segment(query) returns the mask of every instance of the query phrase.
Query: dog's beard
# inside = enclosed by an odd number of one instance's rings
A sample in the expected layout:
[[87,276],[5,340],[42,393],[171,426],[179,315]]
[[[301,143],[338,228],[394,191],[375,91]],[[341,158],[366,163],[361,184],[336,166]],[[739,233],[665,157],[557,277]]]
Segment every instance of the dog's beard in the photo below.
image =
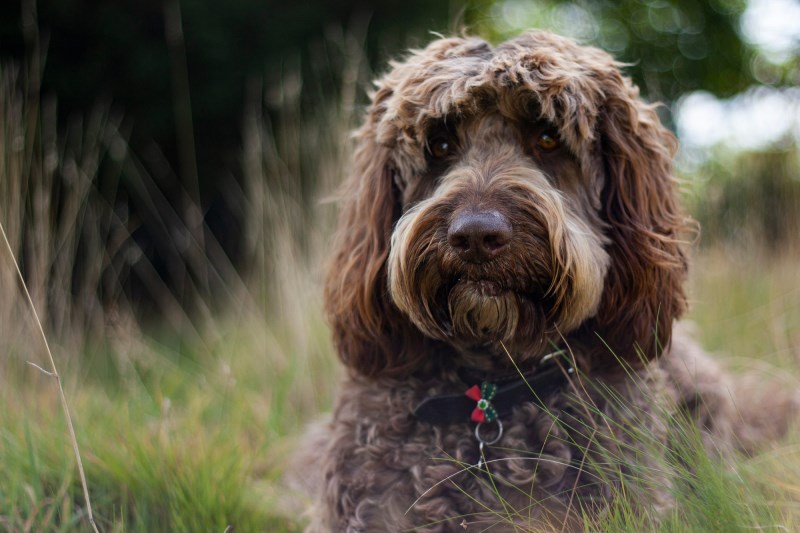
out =
[[460,338],[485,339],[509,339],[516,329],[519,316],[519,303],[515,294],[509,291],[503,291],[493,282],[484,280],[476,282],[462,282],[455,285],[450,291],[448,298],[448,308],[454,337]]
[[500,355],[506,350],[512,353],[534,356],[542,352],[555,335],[555,298],[548,290],[558,276],[553,272],[546,241],[529,233],[525,243],[527,252],[524,256],[512,255],[481,265],[465,263],[447,246],[442,225],[413,224],[401,220],[395,231],[389,269],[390,277],[390,292],[395,302],[421,331],[430,337],[442,340],[465,352],[485,352]]
[[421,304],[405,311],[417,326],[428,335],[445,341],[464,352],[485,352],[502,355],[504,350],[519,354],[536,355],[553,335],[552,300],[546,294],[548,284],[542,275],[527,276],[500,268],[480,268],[455,262],[450,254],[444,253],[439,259],[428,263],[429,267],[420,271],[418,290],[416,301]]
[[491,353],[502,353],[500,349],[507,349],[510,353],[532,355],[538,352],[549,336],[553,333],[547,326],[547,305],[544,299],[537,301],[487,280],[476,281],[463,281],[455,284],[449,291],[447,302],[451,331],[450,342],[467,351],[485,350]]

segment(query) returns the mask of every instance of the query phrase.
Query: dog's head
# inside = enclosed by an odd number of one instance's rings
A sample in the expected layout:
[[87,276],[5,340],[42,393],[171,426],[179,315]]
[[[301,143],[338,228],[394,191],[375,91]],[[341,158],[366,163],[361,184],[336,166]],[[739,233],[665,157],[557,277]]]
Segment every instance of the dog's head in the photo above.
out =
[[616,358],[635,362],[656,356],[669,342],[673,320],[683,312],[686,262],[678,240],[687,223],[678,207],[670,163],[677,143],[607,53],[548,33],[532,32],[493,48],[478,38],[440,39],[398,63],[379,81],[364,125],[358,130],[354,167],[345,188],[339,232],[326,286],[326,304],[340,356],[347,365],[369,376],[412,372],[438,352],[505,361],[504,348],[518,360],[535,359],[571,339],[592,354],[589,365],[608,364]]

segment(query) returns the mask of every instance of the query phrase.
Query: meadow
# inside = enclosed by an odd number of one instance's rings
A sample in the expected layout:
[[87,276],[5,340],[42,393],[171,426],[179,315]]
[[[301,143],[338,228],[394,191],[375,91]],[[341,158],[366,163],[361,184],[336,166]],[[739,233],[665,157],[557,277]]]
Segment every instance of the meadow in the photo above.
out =
[[[120,284],[126,269],[149,269],[131,242],[125,217],[101,201],[91,183],[107,158],[136,173],[143,184],[153,179],[128,149],[119,121],[106,109],[98,109],[64,133],[55,130],[56,107],[21,89],[32,81],[19,71],[5,67],[0,72],[0,217],[9,245],[0,242],[0,529],[10,531],[89,531],[88,510],[59,393],[59,379],[71,413],[95,521],[100,531],[301,531],[306,501],[286,491],[281,476],[306,424],[329,410],[340,373],[321,311],[320,276],[335,208],[319,199],[330,196],[347,167],[347,131],[354,125],[357,75],[342,88],[340,103],[287,113],[280,135],[269,129],[257,105],[245,120],[243,158],[250,217],[247,234],[252,260],[247,274],[217,267],[215,243],[192,241],[186,252],[187,268],[215,275],[225,289],[225,310],[201,300],[191,314],[165,296],[162,328],[142,328],[127,304]],[[800,248],[795,245],[767,251],[754,244],[713,242],[694,246],[690,290],[696,335],[734,371],[783,377],[788,387],[800,387]],[[796,432],[758,455],[722,465],[691,446],[681,450],[687,483],[676,487],[677,510],[657,528],[662,531],[800,530],[800,433]],[[637,531],[651,527],[621,502],[594,530]],[[54,377],[33,310],[40,316],[60,379]],[[696,207],[696,195],[705,194],[687,180],[687,203]],[[23,260],[28,300],[14,263]],[[302,175],[316,175],[313,189],[301,188]]]

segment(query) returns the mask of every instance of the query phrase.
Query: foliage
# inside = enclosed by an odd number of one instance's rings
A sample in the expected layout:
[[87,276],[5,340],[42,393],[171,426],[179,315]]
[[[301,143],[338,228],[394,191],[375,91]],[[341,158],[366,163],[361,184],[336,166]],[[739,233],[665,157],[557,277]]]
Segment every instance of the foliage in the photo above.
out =
[[[265,354],[263,324],[217,325],[225,331],[218,346],[183,346],[178,352],[134,336],[116,345],[116,353],[87,354],[80,366],[85,371],[70,375],[67,391],[81,445],[95,516],[102,531],[223,531],[231,524],[241,531],[294,531],[278,486],[278,476],[292,446],[285,435],[299,431],[299,425],[318,409],[331,385],[330,358],[309,354],[299,357],[285,346],[287,364],[281,365],[275,352],[281,348],[271,339]],[[33,368],[15,368],[6,361],[3,368],[15,378],[3,386],[0,414],[0,529],[26,531],[78,531],[85,527],[85,507],[66,434],[51,381],[39,377]],[[91,375],[93,360],[111,356],[117,359],[117,367],[101,375]],[[295,501],[295,523],[299,523],[299,504]]]
[[[154,2],[109,2],[101,0],[26,0],[3,3],[0,9],[0,56],[22,62],[41,33],[48,57],[42,80],[43,93],[57,95],[65,117],[84,112],[101,100],[111,100],[134,120],[130,141],[135,152],[143,155],[151,143],[156,144],[173,169],[177,169],[185,187],[192,186],[179,162],[180,128],[193,128],[197,164],[205,200],[219,193],[217,187],[224,188],[231,174],[238,174],[241,124],[250,83],[262,80],[275,88],[300,73],[307,82],[314,63],[329,63],[325,44],[331,34],[348,27],[352,33],[364,33],[368,56],[375,60],[379,53],[395,51],[405,44],[406,35],[444,27],[450,15],[447,3],[389,0],[367,6],[355,0],[285,2],[278,0],[237,0],[221,5],[213,0],[173,0]],[[190,99],[191,117],[188,124],[175,114],[184,99]],[[337,80],[316,79],[315,83],[333,82],[326,88],[338,86]]]
[[[89,185],[74,191],[65,185],[60,170],[104,150],[107,138],[89,134],[107,122],[100,120],[85,132],[76,127],[81,152],[69,150],[53,137],[43,150],[37,136],[39,121],[23,119],[40,113],[35,102],[23,100],[7,70],[0,77],[0,109],[8,119],[0,144],[0,159],[6,166],[0,183],[5,191],[0,219],[5,228],[18,228],[12,251],[20,258],[31,252],[44,265],[41,276],[27,276],[32,294],[56,296],[35,299],[36,307],[57,317],[51,331],[78,434],[97,520],[103,530],[158,531],[224,530],[230,523],[245,531],[294,531],[299,515],[288,519],[276,479],[291,447],[287,435],[299,432],[304,421],[328,405],[336,373],[320,311],[312,270],[319,260],[290,239],[302,234],[310,239],[316,228],[299,226],[309,221],[291,210],[297,199],[256,187],[263,182],[262,167],[253,166],[253,199],[264,219],[289,221],[293,227],[268,235],[286,253],[262,272],[269,287],[244,289],[234,276],[227,279],[226,290],[237,297],[224,318],[190,322],[181,314],[175,327],[162,327],[161,336],[144,336],[121,298],[114,316],[104,315],[102,306],[80,307],[84,300],[70,298],[71,278],[80,261],[99,267],[111,258],[102,238],[92,248],[73,245],[87,232],[100,231],[95,219],[66,213],[71,233],[57,238],[50,217],[30,215],[41,199],[105,213],[105,206]],[[0,529],[71,531],[86,527],[85,509],[64,424],[59,416],[55,382],[25,361],[42,366],[43,348],[29,324],[31,315],[18,285],[7,249],[0,252],[0,340],[0,525]],[[248,135],[251,158],[260,161],[271,140]],[[90,276],[89,295],[97,295],[104,280]],[[76,165],[86,183],[91,183],[92,166]],[[123,245],[131,239],[122,226],[115,226]],[[99,323],[100,331],[87,329],[82,318]],[[253,116],[254,130],[265,131],[260,116]],[[313,250],[323,250],[323,240],[312,238]],[[24,126],[33,125],[28,136]]]
[[692,209],[703,229],[703,243],[710,244],[721,241],[736,245],[742,249],[759,250],[774,253],[797,244],[800,227],[800,151],[793,146],[758,152],[745,152],[735,153],[718,146],[716,155],[706,160],[694,173],[697,177],[691,196]]
[[755,53],[741,38],[738,32],[738,18],[744,7],[744,2],[737,0],[713,0],[707,1],[677,0],[640,2],[631,0],[616,2],[606,0],[597,2],[550,0],[484,0],[483,4],[492,17],[475,17],[475,24],[484,32],[499,40],[529,27],[548,28],[605,49],[627,64],[635,81],[651,100],[672,102],[685,92],[702,89],[720,96],[728,96],[741,91],[755,81],[748,66]]

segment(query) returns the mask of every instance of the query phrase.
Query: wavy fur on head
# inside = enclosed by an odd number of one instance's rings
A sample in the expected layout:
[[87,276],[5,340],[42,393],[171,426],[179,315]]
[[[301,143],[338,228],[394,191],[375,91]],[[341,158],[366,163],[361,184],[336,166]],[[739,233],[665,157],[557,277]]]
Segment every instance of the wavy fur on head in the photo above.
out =
[[[364,124],[357,132],[353,170],[344,187],[341,216],[326,285],[325,302],[339,356],[349,370],[323,448],[318,508],[312,531],[398,531],[414,527],[427,531],[451,531],[499,502],[526,511],[505,525],[576,524],[574,510],[594,507],[611,495],[620,478],[593,471],[589,465],[605,462],[597,450],[615,447],[619,464],[654,464],[658,461],[617,428],[632,424],[630,412],[651,439],[666,440],[666,428],[654,405],[700,404],[698,395],[729,415],[728,394],[714,386],[721,371],[682,338],[670,348],[674,324],[687,307],[683,286],[688,264],[680,243],[692,226],[679,208],[671,164],[677,143],[609,54],[545,32],[531,32],[495,47],[478,38],[442,38],[409,55],[378,82]],[[548,409],[524,401],[504,423],[504,436],[491,451],[493,483],[477,472],[463,472],[463,463],[477,463],[477,445],[470,420],[440,427],[415,419],[413,409],[424,397],[465,390],[456,370],[465,366],[496,376],[532,369],[557,347],[568,352],[577,371],[559,391],[544,399]],[[736,424],[732,419],[705,420],[708,435],[730,436]],[[643,491],[643,501],[657,510],[668,505],[667,491]],[[610,416],[619,426],[603,422]]]

